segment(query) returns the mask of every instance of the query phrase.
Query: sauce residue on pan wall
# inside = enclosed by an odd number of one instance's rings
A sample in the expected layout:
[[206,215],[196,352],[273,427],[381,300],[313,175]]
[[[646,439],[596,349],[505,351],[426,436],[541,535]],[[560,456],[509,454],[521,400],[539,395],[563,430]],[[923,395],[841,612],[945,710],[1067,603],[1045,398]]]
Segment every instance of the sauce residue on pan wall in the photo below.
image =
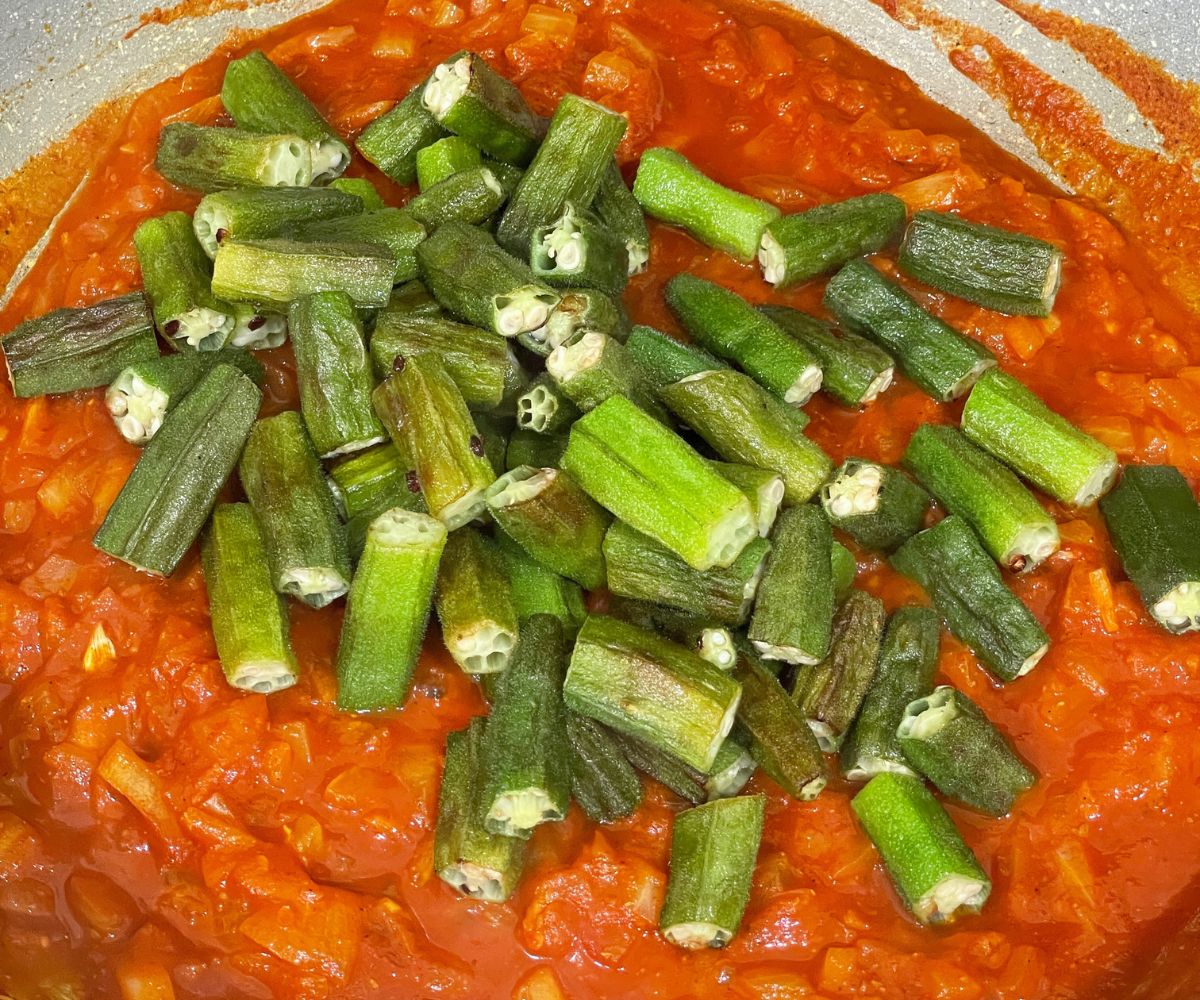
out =
[[[110,423],[99,392],[19,403],[0,389],[0,726],[6,758],[0,781],[0,983],[12,996],[112,996],[141,983],[144,996],[182,996],[636,998],[950,997],[954,998],[1125,997],[1166,936],[1200,901],[1200,637],[1171,638],[1150,624],[1117,564],[1095,511],[1061,515],[1064,550],[1015,587],[1052,633],[1052,651],[1029,679],[995,690],[965,648],[947,638],[940,673],[979,702],[1042,775],[1006,821],[950,808],[996,884],[985,913],[941,932],[921,929],[904,917],[841,788],[800,804],[757,777],[771,803],[751,901],[741,932],[726,951],[683,956],[656,934],[674,799],[657,787],[634,818],[600,830],[578,814],[538,830],[524,884],[510,906],[460,900],[431,874],[431,835],[444,736],[484,708],[476,690],[431,639],[408,707],[391,718],[358,718],[334,712],[332,660],[341,610],[293,608],[293,634],[305,674],[299,687],[269,698],[230,691],[215,660],[200,565],[192,555],[170,581],[154,581],[95,553],[89,540],[137,457]],[[466,45],[516,79],[539,112],[572,90],[629,114],[628,164],[649,144],[676,145],[719,179],[793,210],[868,191],[895,190],[913,207],[947,208],[1058,242],[1068,254],[1064,287],[1051,320],[1009,318],[915,288],[932,310],[992,347],[1009,370],[1129,461],[1167,461],[1200,478],[1200,336],[1171,254],[1191,265],[1191,209],[1166,192],[1150,206],[1176,250],[1124,213],[1159,190],[1139,161],[1110,208],[1120,227],[1082,200],[1063,197],[960,120],[929,103],[905,77],[815,26],[772,10],[673,0],[561,3],[562,12],[493,0],[343,0],[257,40],[349,135],[391,105],[438,60]],[[220,121],[219,91],[227,50],[146,93],[110,106],[4,186],[2,273],[8,274],[87,172],[42,255],[0,316],[0,330],[53,307],[86,303],[139,284],[130,236],[142,218],[196,204],[153,171],[156,134],[164,120]],[[916,425],[955,418],[904,381],[860,416],[816,400],[811,433],[838,459],[853,453],[895,462]],[[685,268],[765,300],[759,273],[657,226],[650,273],[634,280],[626,299],[636,320],[676,329],[660,299],[663,282]],[[1028,84],[1023,114],[1056,130],[1073,120],[1069,102],[1013,65],[1005,78]],[[859,583],[893,606],[921,595],[876,557],[861,553]],[[296,405],[288,352],[267,354],[269,411]],[[143,791],[137,808],[106,782],[115,769],[135,776]],[[819,282],[780,298],[816,310]]]

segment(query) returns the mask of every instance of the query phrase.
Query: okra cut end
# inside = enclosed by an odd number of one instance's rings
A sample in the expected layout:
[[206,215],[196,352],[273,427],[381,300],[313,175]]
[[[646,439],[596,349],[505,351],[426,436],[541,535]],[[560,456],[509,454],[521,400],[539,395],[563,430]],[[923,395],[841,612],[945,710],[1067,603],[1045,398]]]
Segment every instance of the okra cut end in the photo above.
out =
[[400,550],[415,547],[424,549],[444,541],[448,529],[441,521],[425,514],[410,511],[397,507],[384,512],[370,524],[369,535],[376,544],[387,550]]
[[810,666],[820,662],[820,658],[813,656],[794,646],[782,644],[777,644],[761,640],[753,640],[752,645],[763,659],[782,662],[792,665],[803,666]]
[[752,540],[759,537],[757,522],[750,508],[748,500],[744,505],[736,507],[730,511],[722,521],[717,524],[710,536],[706,558],[706,568],[730,566]]
[[562,821],[564,813],[543,787],[530,787],[511,791],[497,797],[485,819],[485,825],[490,832],[509,837],[527,838],[533,829],[542,823]]
[[897,736],[901,739],[925,740],[939,732],[949,723],[960,715],[955,689],[949,686],[941,686],[925,697],[914,700],[907,705],[897,729]]
[[809,401],[820,389],[823,383],[823,372],[820,366],[814,363],[807,366],[798,373],[791,386],[784,391],[784,401],[795,406],[800,406]]
[[873,513],[878,509],[880,493],[883,483],[883,470],[877,465],[870,463],[851,464],[847,462],[837,476],[823,487],[821,493],[821,502],[828,514],[838,519]]
[[267,660],[245,662],[238,665],[237,672],[228,678],[230,684],[235,688],[261,694],[270,694],[293,686],[297,680],[296,664],[273,659]]
[[1074,507],[1081,508],[1091,506],[1110,491],[1117,477],[1120,468],[1117,456],[1111,453],[1098,463],[1090,475],[1083,481],[1071,502]]
[[472,58],[469,53],[465,53],[453,61],[441,63],[435,68],[422,93],[422,101],[425,107],[436,120],[441,121],[449,111],[465,95],[471,80],[471,68]]
[[787,263],[785,251],[779,241],[767,230],[762,237],[758,254],[758,261],[763,273],[764,280],[773,285],[777,286],[784,281],[787,273]]
[[734,639],[728,629],[711,627],[702,630],[699,637],[698,652],[700,657],[725,672],[729,672],[736,666],[737,652]]
[[1200,630],[1200,580],[1192,580],[1181,583],[1156,602],[1150,610],[1153,616],[1158,622],[1171,631],[1179,633],[1189,631]]
[[278,588],[282,593],[297,598],[315,609],[323,607],[349,592],[350,581],[335,567],[299,567],[282,573],[277,583]]
[[128,368],[120,374],[106,392],[106,407],[123,438],[129,443],[137,445],[145,444],[156,434],[165,418],[170,402],[168,394],[158,387],[149,384]]
[[662,928],[663,935],[670,943],[688,950],[698,950],[708,948],[723,948],[733,939],[733,931],[709,922],[685,922]]
[[261,350],[278,348],[286,342],[288,335],[287,319],[282,315],[275,313],[264,313],[248,305],[238,304],[235,308],[235,322],[228,342],[229,346],[250,350]]
[[521,466],[506,473],[495,481],[485,492],[486,503],[490,508],[501,509],[522,504],[537,497],[558,478],[558,470],[551,468],[536,469],[526,466]]
[[440,878],[459,893],[469,898],[489,902],[505,902],[511,893],[506,873],[473,862],[462,861],[442,867],[438,873]]
[[519,428],[526,429],[539,433],[546,433],[561,404],[559,396],[545,385],[535,384],[517,399],[517,424]]
[[261,176],[262,186],[291,187],[306,187],[311,184],[316,173],[312,153],[312,146],[299,137],[292,135],[280,135],[268,147]]
[[558,295],[539,285],[525,285],[508,294],[495,296],[492,301],[494,328],[503,335],[510,338],[539,329],[546,324],[552,311],[559,301]]
[[996,360],[989,357],[985,358],[981,357],[947,390],[945,401],[952,401],[960,398],[971,390],[984,374],[997,366]]
[[164,335],[171,340],[184,343],[190,348],[201,351],[217,350],[224,346],[232,334],[235,326],[235,317],[231,313],[205,306],[196,306],[195,308],[175,316],[164,323],[163,328]]
[[513,631],[494,622],[479,622],[473,630],[444,635],[444,640],[454,660],[461,665],[467,673],[477,675],[502,673],[508,666],[517,643],[517,636]]

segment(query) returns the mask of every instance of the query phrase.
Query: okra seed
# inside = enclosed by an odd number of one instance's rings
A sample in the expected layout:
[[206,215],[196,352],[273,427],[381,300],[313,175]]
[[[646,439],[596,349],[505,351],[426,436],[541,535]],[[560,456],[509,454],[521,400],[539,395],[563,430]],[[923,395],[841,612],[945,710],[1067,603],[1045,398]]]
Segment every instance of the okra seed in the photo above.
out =
[[421,487],[420,482],[415,470],[410,470],[406,475],[406,479],[407,487],[411,493],[416,494],[421,493]]
[[484,443],[481,437],[477,435],[472,435],[469,442],[472,453],[477,457],[481,457],[485,454]]
[[181,327],[181,324],[179,320],[171,320],[165,324],[163,329],[165,334],[169,337],[175,337],[178,333]]
[[397,355],[392,364],[393,371],[397,373],[403,372],[406,366],[406,358],[402,355]]

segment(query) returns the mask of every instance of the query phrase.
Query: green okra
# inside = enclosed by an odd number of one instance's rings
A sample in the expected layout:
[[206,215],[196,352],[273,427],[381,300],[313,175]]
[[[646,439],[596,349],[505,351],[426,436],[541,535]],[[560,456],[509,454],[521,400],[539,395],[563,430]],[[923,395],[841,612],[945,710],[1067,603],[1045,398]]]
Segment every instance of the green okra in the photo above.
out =
[[911,538],[891,557],[892,566],[921,585],[951,632],[973,650],[990,672],[1002,681],[1012,681],[1030,672],[1049,649],[1049,638],[1036,618],[1004,583],[997,568],[965,520],[953,515]]
[[227,342],[227,347],[242,349],[246,351],[272,349],[282,346],[287,340],[288,332],[286,316],[282,314],[259,309],[250,303],[232,303],[234,326]]
[[388,177],[400,184],[411,185],[416,179],[416,157],[419,151],[446,136],[447,132],[424,106],[422,96],[425,85],[423,81],[415,87],[395,107],[369,124],[357,139],[356,146],[359,153]]
[[599,589],[605,583],[604,538],[612,519],[569,475],[558,469],[523,466],[501,475],[484,493],[488,509],[500,528],[537,560],[555,572],[579,583],[587,590]]
[[483,165],[483,155],[477,146],[458,136],[447,136],[417,150],[415,157],[416,176],[419,189],[424,192],[457,173]]
[[227,682],[233,687],[265,695],[291,686],[297,681],[299,668],[291,646],[286,602],[274,589],[261,531],[250,505],[240,503],[217,505],[202,544],[202,562],[209,603],[214,640]]
[[574,638],[587,616],[582,589],[578,584],[558,575],[533,558],[520,545],[501,532],[497,540],[497,546],[503,558],[511,588],[512,601],[520,622],[536,614],[552,615],[559,620],[567,637]]
[[758,591],[748,636],[763,658],[794,664],[816,664],[824,658],[829,649],[834,607],[832,572],[832,536],[829,523],[814,506],[804,505],[788,509],[779,518],[772,537],[773,545]]
[[203,527],[219,493],[234,468],[258,412],[262,396],[253,381],[228,364],[213,368],[168,416],[160,430],[148,444],[93,539],[96,548],[139,569],[165,577],[175,569]]
[[557,468],[567,445],[567,436],[560,434],[543,434],[530,430],[518,430],[513,433],[508,442],[504,466],[506,471],[511,471],[521,466],[531,466],[538,469]]
[[214,192],[203,196],[193,216],[192,225],[197,238],[209,258],[214,258],[219,245],[227,240],[252,240],[284,236],[294,227],[314,222],[360,215],[364,210],[363,202],[359,198],[332,188],[264,188],[250,187]]
[[171,212],[142,223],[135,232],[133,239],[143,279],[145,293],[152,306],[156,326],[174,347],[208,351],[220,349],[229,339],[235,324],[234,310],[222,294],[215,292],[211,285],[210,264],[193,231],[190,218],[182,212]]
[[707,794],[704,784],[705,773],[684,763],[673,755],[635,738],[621,735],[618,739],[627,759],[635,770],[658,782],[679,797],[694,805],[706,802]]
[[559,215],[534,230],[527,248],[532,269],[535,275],[555,287],[586,287],[595,288],[615,296],[620,295],[628,281],[628,257],[623,241],[608,229],[594,214],[568,201]]
[[711,769],[705,778],[704,785],[708,801],[735,797],[742,791],[757,769],[757,763],[747,749],[733,737],[729,737],[723,743]]
[[702,346],[723,358],[735,363],[761,384],[786,402],[796,406],[804,404],[821,387],[823,375],[818,358],[804,343],[788,334],[765,315],[735,293],[713,283],[685,273],[671,280],[665,291],[667,303],[693,338]]
[[647,326],[635,326],[631,332],[625,346],[628,354],[638,370],[643,382],[656,392],[683,379],[711,371],[727,368],[726,364],[705,351],[690,344],[685,344],[666,334]]
[[832,462],[816,443],[802,434],[808,420],[806,415],[783,402],[744,374],[730,369],[718,369],[686,377],[659,390],[659,397],[683,423],[692,428],[722,459],[773,471],[783,478],[785,488],[784,505],[804,504],[815,494],[832,470]]
[[1059,548],[1059,533],[1056,523],[1010,469],[976,446],[957,428],[924,424],[914,432],[903,458],[904,464],[950,513],[962,516],[975,530],[992,556],[1004,567],[1019,572],[1034,569]]
[[761,538],[769,537],[785,495],[784,479],[775,472],[737,463],[713,462],[712,466],[726,479],[738,487],[750,502],[753,515]]
[[963,409],[961,423],[964,434],[973,442],[1014,469],[1017,473],[1054,498],[1077,507],[1088,507],[1113,486],[1118,470],[1118,458],[1111,449],[1074,426],[1013,377],[999,371],[986,373],[971,392]]
[[931,503],[928,493],[898,469],[864,459],[851,457],[845,460],[821,489],[820,498],[825,515],[834,526],[844,531],[861,546],[890,552],[921,529]]
[[584,716],[568,711],[566,715],[566,730],[570,747],[571,794],[588,817],[598,823],[610,823],[632,814],[641,803],[643,791],[640,778],[626,756],[618,739],[600,724]]
[[325,190],[333,190],[356,197],[362,202],[362,211],[369,212],[377,211],[385,207],[385,203],[377,188],[368,180],[356,177],[352,178],[342,176],[331,181]]
[[601,175],[600,183],[592,204],[592,209],[604,224],[623,241],[626,248],[630,276],[646,270],[650,255],[650,238],[642,207],[626,185],[619,166],[614,158]]
[[816,207],[804,212],[775,219],[765,228],[758,251],[758,259],[765,280],[777,287],[788,287],[832,271],[855,259],[876,252],[898,237],[907,217],[906,205],[899,198],[888,194],[872,194]]
[[518,639],[518,619],[503,558],[492,541],[473,528],[467,527],[449,534],[439,568],[435,604],[445,644],[452,658],[469,674],[497,673],[508,668]]
[[129,366],[154,360],[159,357],[153,317],[145,296],[140,291],[80,308],[58,309],[21,324],[0,339],[11,387],[15,397],[22,398],[87,389],[108,384]]
[[587,332],[574,341],[556,348],[547,358],[546,369],[561,390],[583,412],[590,411],[612,396],[623,395],[656,419],[666,421],[666,413],[644,386],[638,369],[621,343],[604,334]]
[[745,263],[754,260],[765,228],[780,215],[775,206],[725,187],[706,176],[682,155],[672,149],[654,148],[642,153],[633,187],[633,195],[648,215],[661,221],[679,225],[704,244],[729,253]]
[[931,609],[905,605],[896,610],[889,619],[880,649],[875,675],[864,699],[859,714],[841,747],[841,762],[844,776],[850,781],[864,781],[881,772],[913,773],[908,760],[902,750],[896,732],[908,704],[932,692],[937,665],[941,623]]
[[380,514],[395,507],[422,513],[428,513],[415,475],[391,442],[387,442],[350,456],[334,464],[329,471],[331,488],[346,520],[349,548],[355,562],[361,555],[369,526]]
[[338,218],[316,220],[292,227],[288,236],[303,243],[367,245],[388,250],[394,259],[393,285],[415,279],[418,272],[415,249],[427,237],[426,227],[412,217],[407,211],[396,208],[383,208]]
[[442,523],[424,514],[394,508],[376,517],[367,531],[365,545],[351,584],[337,655],[338,708],[356,712],[400,709],[406,701],[431,609],[440,558],[446,542],[446,529]]
[[380,311],[380,315],[390,312],[398,316],[408,317],[421,316],[439,316],[444,314],[440,305],[421,281],[415,279],[396,287],[391,294],[388,305]]
[[669,638],[694,650],[701,658],[724,671],[731,671],[736,663],[737,653],[736,640],[731,629],[714,618],[706,618],[675,607],[646,600],[613,594],[609,597],[607,613],[649,631],[657,631]]
[[314,180],[314,168],[311,145],[297,134],[264,134],[244,129],[202,126],[184,122],[174,122],[164,126],[160,134],[155,167],[164,178],[178,186],[208,192],[241,187],[308,187]]
[[525,391],[518,396],[516,402],[516,422],[519,429],[532,431],[538,434],[548,435],[568,430],[583,413],[561,388],[556,380],[544,372],[536,378]]
[[670,943],[689,950],[725,947],[738,930],[748,900],[764,822],[766,795],[755,795],[714,801],[677,814],[674,821],[668,886],[660,918],[660,931]]
[[555,349],[573,341],[586,332],[601,333],[623,343],[629,336],[630,326],[628,317],[619,299],[596,289],[575,289],[562,290],[560,299],[542,325],[517,336],[521,345],[535,354],[546,357]]
[[477,226],[490,218],[504,203],[506,196],[504,189],[489,167],[481,165],[455,173],[410,199],[403,208],[405,213],[431,231],[451,220]]
[[853,554],[844,546],[835,540],[832,545],[831,551],[832,577],[834,589],[835,603],[840,604],[851,592],[857,573],[857,565]]
[[932,398],[944,402],[956,399],[965,394],[997,360],[988,349],[926,311],[905,291],[865,261],[859,260],[846,265],[828,282],[823,303],[847,328],[870,338],[894,356],[904,373]]
[[612,396],[574,424],[561,465],[590,495],[620,519],[669,548],[699,571],[732,564],[757,533],[748,501],[740,491],[711,468],[690,446],[635,404],[622,396]]

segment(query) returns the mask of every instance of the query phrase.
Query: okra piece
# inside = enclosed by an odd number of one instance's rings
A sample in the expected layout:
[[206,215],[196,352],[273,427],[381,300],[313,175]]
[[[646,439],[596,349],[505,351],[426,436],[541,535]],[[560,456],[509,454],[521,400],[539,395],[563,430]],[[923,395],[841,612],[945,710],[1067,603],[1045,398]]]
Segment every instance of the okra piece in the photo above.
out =
[[569,429],[582,414],[580,410],[561,388],[556,380],[544,373],[535,379],[527,389],[516,398],[516,422],[519,429],[532,431],[538,434],[549,435]]
[[1033,614],[1005,585],[996,566],[964,519],[952,515],[906,542],[890,559],[894,568],[922,585],[952,634],[972,649],[991,673],[1001,681],[1012,681],[1030,672],[1049,648],[1049,638]]
[[818,360],[823,372],[822,390],[845,406],[859,408],[869,404],[890,387],[894,379],[895,363],[887,352],[867,339],[849,331],[835,331],[832,326],[797,310],[781,306],[766,305],[759,307],[761,312],[809,349]]
[[1047,407],[1043,400],[1011,376],[997,370],[986,375],[972,391],[963,409],[960,427],[970,440],[1014,469],[1017,473],[1054,498],[1077,507],[1088,507],[1113,486],[1118,470],[1118,459],[1113,451]]
[[757,763],[747,749],[730,736],[722,745],[715,761],[704,783],[708,801],[736,797],[750,780],[757,768]]
[[914,433],[904,455],[904,463],[949,512],[963,517],[975,530],[992,556],[1004,567],[1019,572],[1034,569],[1059,548],[1059,533],[1055,522],[1013,472],[973,443],[957,428],[924,424]]
[[321,292],[345,292],[359,308],[380,308],[388,303],[396,272],[396,260],[391,250],[381,244],[331,242],[327,243],[273,239],[269,240],[224,243],[219,247],[214,263],[212,282],[213,295],[230,300],[253,303],[269,311],[286,312],[292,300]]
[[12,392],[18,398],[64,393],[107,385],[129,366],[151,361],[159,357],[153,317],[147,300],[140,291],[80,308],[58,309],[21,324],[0,338]]
[[758,251],[758,260],[766,281],[779,288],[788,287],[832,271],[853,260],[880,250],[899,236],[907,217],[906,205],[900,199],[888,194],[872,194],[816,207],[804,212],[775,219],[765,228]]
[[323,607],[344,594],[350,586],[351,570],[346,532],[339,520],[333,496],[325,481],[316,452],[299,413],[291,410],[259,421],[250,434],[238,468],[243,487],[262,528],[275,587],[280,593],[291,596],[314,608]]
[[619,167],[614,158],[603,173],[591,208],[605,225],[625,243],[630,276],[641,273],[648,265],[650,253],[650,238],[642,207],[626,185]]
[[771,546],[765,539],[756,539],[749,544],[730,567],[697,571],[670,550],[625,523],[617,521],[608,529],[603,546],[608,588],[614,594],[664,605],[719,624],[740,625],[745,621],[755,598]]
[[467,728],[448,735],[434,842],[434,868],[441,879],[457,891],[470,898],[490,902],[505,902],[516,889],[524,863],[526,848],[525,840],[488,833],[479,817],[479,778],[483,769],[486,717],[474,717]]
[[764,772],[792,797],[804,801],[815,799],[827,784],[825,761],[817,741],[804,716],[777,679],[755,653],[751,652],[741,657],[733,676],[743,690],[737,716],[737,730],[745,736],[749,751]]
[[302,243],[367,245],[387,249],[394,259],[395,267],[392,279],[397,284],[415,279],[418,271],[414,248],[426,238],[427,228],[416,220],[405,210],[394,208],[383,208],[340,218],[317,220],[293,227],[289,235]]
[[598,823],[610,823],[632,814],[642,802],[642,781],[626,756],[618,739],[597,722],[574,712],[566,712],[566,730],[570,748],[571,793],[588,817]]
[[209,258],[214,258],[219,244],[229,239],[250,240],[284,236],[293,227],[323,220],[360,215],[364,209],[362,201],[355,196],[330,188],[241,188],[210,193],[202,198],[193,216],[192,225],[197,238]]
[[423,280],[442,306],[465,321],[509,338],[544,326],[559,298],[553,290],[536,279],[528,265],[504,252],[487,232],[464,223],[449,222],[441,226],[417,248],[417,259]]
[[902,900],[919,922],[926,924],[946,923],[963,913],[979,913],[990,894],[992,884],[945,810],[918,778],[906,774],[884,773],[876,775],[852,800],[852,808],[883,859],[886,868]]
[[240,187],[308,187],[315,179],[311,145],[296,133],[264,134],[244,129],[202,126],[183,122],[165,124],[160,134],[155,165],[159,173],[171,183],[203,192],[211,192]]
[[338,708],[357,712],[401,709],[407,697],[432,605],[440,558],[446,542],[446,529],[438,520],[397,507],[378,516],[368,529],[364,548],[350,587],[337,656]]
[[182,212],[171,212],[159,217],[147,220],[138,227],[133,237],[146,295],[152,306],[155,323],[166,339],[176,347],[207,351],[218,350],[228,341],[235,325],[234,309],[221,294],[211,288],[210,264],[193,231],[190,218]]
[[222,104],[238,126],[253,132],[296,135],[308,142],[311,152],[313,181],[319,183],[338,178],[350,163],[350,148],[290,78],[263,53],[257,50],[227,65],[221,93]]
[[166,577],[174,570],[200,532],[222,487],[234,468],[258,412],[262,394],[251,380],[230,365],[219,365],[209,372],[170,414],[143,452],[94,538],[96,548],[143,571]]
[[803,668],[797,672],[791,695],[807,719],[823,750],[836,751],[850,728],[875,677],[886,617],[882,601],[860,590],[853,590],[835,615],[829,653],[821,663]]
[[457,386],[468,406],[492,410],[519,392],[526,377],[506,338],[487,330],[457,322],[445,316],[407,315],[389,308],[380,312],[371,341],[371,356],[376,373],[382,378],[390,373],[397,358],[426,353],[438,357]]
[[738,365],[763,386],[794,406],[801,406],[821,387],[823,375],[817,356],[804,345],[735,293],[712,283],[685,273],[671,280],[665,291],[667,303],[693,338],[702,346],[721,357]]
[[561,389],[583,413],[590,411],[612,396],[623,395],[656,419],[665,421],[668,417],[658,401],[651,396],[642,383],[639,371],[621,343],[604,334],[588,332],[572,342],[558,347],[546,360],[547,371]]
[[824,304],[846,327],[875,341],[896,359],[904,373],[932,398],[945,403],[964,395],[997,360],[987,348],[962,334],[925,310],[901,287],[888,279],[867,262],[859,260],[847,264],[829,281],[824,296]]
[[857,567],[855,558],[847,548],[835,540],[832,545],[831,551],[832,577],[834,590],[835,604],[840,604],[851,592],[857,573]]
[[573,481],[570,476],[558,469],[523,466],[502,475],[484,492],[488,509],[500,528],[537,560],[558,574],[574,580],[590,591],[598,589],[605,583],[605,565],[602,545],[612,517]]
[[628,761],[639,772],[656,781],[687,802],[697,805],[707,800],[705,785],[706,774],[686,764],[671,754],[640,740],[620,735],[619,740]]
[[612,728],[656,747],[707,773],[733,723],[741,693],[738,683],[682,646],[614,618],[592,614],[579,632],[562,692],[567,706]]
[[416,151],[415,164],[417,181],[420,191],[424,192],[457,173],[483,166],[483,156],[478,147],[458,136],[448,136]]
[[393,366],[393,372],[373,393],[374,408],[399,451],[411,461],[429,511],[451,530],[475,520],[485,509],[484,491],[497,478],[485,454],[484,444],[460,391],[439,359],[431,354],[417,354],[406,358],[399,356]]
[[773,205],[723,186],[705,175],[680,153],[666,148],[653,148],[642,153],[633,187],[633,195],[648,215],[661,221],[681,226],[701,243],[729,253],[744,263],[754,260],[766,227],[780,215],[779,210]]
[[372,407],[371,398],[374,382],[363,338],[363,331],[352,300],[342,292],[324,292],[294,300],[289,310],[288,323],[296,359],[296,375],[304,424],[318,453],[326,458],[362,450],[385,439],[384,431]]
[[479,808],[485,827],[492,833],[527,839],[538,824],[563,820],[570,804],[571,771],[562,689],[566,650],[561,623],[551,615],[537,615],[522,622],[520,642],[509,666],[495,684],[485,739]]
[[423,106],[443,128],[469,141],[493,158],[519,166],[529,163],[537,149],[543,133],[542,124],[529,108],[520,92],[513,83],[498,74],[476,53],[462,52],[435,67],[422,92]]
[[225,677],[232,687],[266,695],[291,686],[297,681],[299,668],[290,643],[288,610],[285,601],[274,589],[262,536],[254,512],[244,503],[217,505],[202,543],[203,573],[208,594],[214,640]]
[[666,334],[647,326],[635,326],[625,344],[627,352],[637,368],[643,382],[657,392],[667,386],[686,378],[727,367],[723,362],[707,352],[690,344],[685,344]]
[[[623,116],[577,95],[567,94],[560,100],[542,143],[515,190],[497,229],[497,242],[512,254],[522,256],[528,253],[535,233],[561,216],[566,219],[568,205],[583,208],[591,204],[628,125]],[[627,276],[628,255],[616,254],[624,271],[619,289]],[[610,240],[624,253],[624,240],[613,233]]]
[[1130,466],[1125,468],[1120,484],[1099,504],[1114,545],[1129,579],[1133,582],[1153,619],[1171,632],[1181,633],[1200,629],[1200,508],[1184,476],[1173,466]]
[[508,442],[505,460],[505,471],[512,471],[521,466],[531,466],[538,469],[557,468],[567,445],[567,436],[560,434],[541,434],[528,430],[518,430],[513,433]]
[[937,665],[940,635],[940,621],[931,609],[913,606],[904,606],[896,610],[889,619],[880,650],[876,671],[857,718],[841,747],[841,765],[846,778],[852,781],[864,781],[881,772],[914,773],[895,733],[909,703],[932,692]]
[[615,296],[620,295],[628,281],[627,251],[619,237],[612,233],[591,213],[568,201],[561,215],[534,230],[528,249],[531,265],[535,275],[555,287],[593,287]]
[[659,390],[660,398],[679,419],[697,433],[722,459],[776,472],[784,479],[784,505],[804,504],[815,494],[833,469],[831,459],[802,432],[808,421],[807,416],[761,387],[745,374],[728,369],[717,369],[690,376]]
[[403,208],[405,213],[431,231],[451,220],[473,225],[481,224],[491,217],[504,202],[506,197],[503,187],[488,167],[478,166],[455,173],[410,199]]
[[231,348],[240,348],[243,352],[278,348],[286,342],[288,333],[287,321],[284,315],[259,309],[252,304],[244,303],[232,303],[234,326],[226,345]]
[[607,613],[645,629],[660,632],[667,637],[696,651],[701,658],[724,671],[731,671],[736,663],[737,653],[736,640],[731,629],[715,619],[696,615],[675,607],[646,600],[613,594],[609,599]]
[[380,313],[392,313],[398,316],[408,317],[419,316],[439,316],[444,314],[440,305],[421,281],[415,279],[399,286],[394,289],[387,305]]
[[439,568],[435,604],[445,644],[451,656],[465,672],[472,674],[496,673],[507,669],[517,643],[518,623],[507,573],[502,556],[491,541],[473,528],[467,527],[452,533],[448,538]]
[[972,222],[953,213],[924,210],[914,214],[901,243],[897,264],[905,274],[943,291],[991,309],[1011,315],[1049,316],[1061,283],[1063,252],[1050,243],[1013,231]]
[[346,521],[349,547],[352,558],[357,561],[365,544],[367,530],[376,517],[395,506],[419,513],[428,513],[415,476],[410,476],[411,470],[392,444],[388,442],[355,454],[335,464],[330,470],[330,485]]
[[592,497],[623,521],[669,548],[697,571],[732,565],[757,532],[746,496],[711,468],[689,445],[631,401],[615,395],[574,423],[561,465]]
[[503,558],[511,587],[512,600],[520,622],[537,614],[551,615],[559,620],[567,637],[574,638],[587,616],[582,590],[578,584],[559,576],[534,559],[507,535],[501,533],[497,539],[497,546]]
[[629,336],[630,326],[627,314],[618,299],[596,289],[570,289],[563,291],[558,303],[541,326],[518,336],[520,344],[535,354],[545,357],[558,347],[574,341],[582,333],[591,332],[604,334],[620,342],[625,342]]
[[418,151],[446,136],[447,132],[424,106],[422,95],[425,85],[422,81],[388,112],[370,123],[356,140],[356,147],[359,153],[388,177],[402,185],[411,185],[416,179],[416,158]]
[[725,478],[739,488],[749,501],[760,537],[765,539],[770,534],[784,498],[785,488],[782,477],[772,471],[735,463],[713,462],[712,466]]
[[758,592],[748,636],[763,658],[794,664],[815,664],[824,658],[829,649],[834,606],[832,575],[832,536],[829,523],[814,506],[804,505],[791,508],[780,515],[772,540],[773,545]]
[[668,886],[660,918],[660,931],[670,943],[689,950],[725,947],[737,931],[749,899],[752,878],[761,839],[767,796],[755,795],[714,801],[677,814],[674,820]]
[[842,463],[820,491],[821,504],[826,516],[834,526],[849,534],[857,543],[867,548],[890,552],[920,530],[930,506],[929,494],[902,472],[892,467],[853,456]]
[[377,211],[384,208],[385,204],[375,185],[363,178],[352,178],[342,176],[331,181],[325,190],[333,190],[356,197],[362,202],[362,211],[369,212]]

